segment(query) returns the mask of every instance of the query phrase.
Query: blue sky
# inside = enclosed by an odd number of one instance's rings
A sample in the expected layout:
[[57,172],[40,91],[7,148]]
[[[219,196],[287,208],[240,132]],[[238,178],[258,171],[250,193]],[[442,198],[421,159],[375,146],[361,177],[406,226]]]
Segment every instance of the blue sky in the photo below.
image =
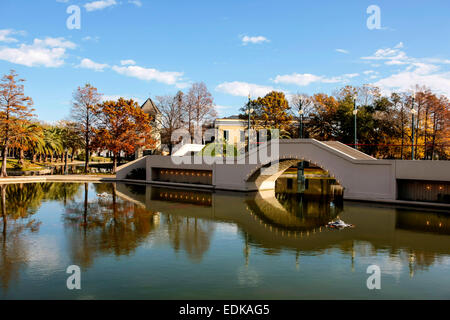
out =
[[[121,96],[135,98],[142,102],[148,97],[175,93],[179,89],[187,90],[191,82],[204,81],[212,94],[221,115],[233,115],[246,101],[249,91],[253,97],[264,94],[273,89],[282,90],[287,94],[324,92],[330,93],[347,84],[358,85],[369,83],[380,86],[384,92],[409,90],[416,83],[429,86],[437,92],[450,96],[450,4],[449,0],[435,1],[367,1],[361,0],[331,1],[234,1],[211,1],[45,0],[0,0],[0,73],[4,74],[13,68],[26,80],[25,91],[34,99],[36,112],[41,120],[54,121],[69,117],[72,93],[77,86],[89,82],[108,98]],[[66,22],[70,15],[65,12],[70,5],[77,5],[81,10],[81,29],[67,29]],[[369,5],[378,5],[381,15],[381,29],[371,29],[367,27]]]

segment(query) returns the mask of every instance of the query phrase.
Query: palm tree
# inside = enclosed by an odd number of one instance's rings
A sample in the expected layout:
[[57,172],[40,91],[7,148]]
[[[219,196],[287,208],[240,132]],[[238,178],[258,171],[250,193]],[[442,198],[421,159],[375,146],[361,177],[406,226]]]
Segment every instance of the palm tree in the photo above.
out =
[[41,144],[43,140],[42,129],[38,124],[26,121],[22,121],[15,124],[14,130],[15,134],[12,136],[11,143],[11,147],[18,149],[19,153],[19,161],[18,163],[22,168],[24,165],[25,152],[31,149],[34,149],[35,146]]
[[50,162],[53,163],[55,153],[62,152],[63,148],[63,145],[61,139],[61,131],[59,128],[55,127],[49,127],[44,129],[44,138],[45,146],[44,150],[45,158],[45,162],[47,162],[48,157],[50,154]]

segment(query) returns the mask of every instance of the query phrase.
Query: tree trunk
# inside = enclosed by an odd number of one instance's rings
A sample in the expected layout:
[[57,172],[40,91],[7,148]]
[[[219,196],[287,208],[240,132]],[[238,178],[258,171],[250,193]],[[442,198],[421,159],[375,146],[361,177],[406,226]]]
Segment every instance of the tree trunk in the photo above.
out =
[[402,107],[401,114],[402,112],[401,123],[401,160],[403,160],[404,144],[404,135],[405,131],[404,128],[404,118],[403,109]]
[[65,152],[64,160],[65,158],[64,167],[64,174],[67,174],[68,162],[68,151]]
[[18,163],[22,168],[24,165],[24,151],[21,147],[19,150],[19,159]]
[[85,183],[84,186],[85,186],[84,191],[84,206],[83,221],[84,229],[86,232],[87,222],[88,204],[88,183]]
[[32,153],[32,158],[31,162],[33,163],[37,162],[36,161],[37,156],[35,152]]
[[424,137],[424,159],[428,159],[427,146],[427,139],[428,121],[428,105],[426,108],[425,116],[425,120]]
[[9,146],[5,145],[2,152],[2,164],[1,168],[0,177],[7,177],[7,175],[6,169],[7,163],[8,147]]
[[89,110],[86,115],[86,123],[85,142],[85,166],[84,171],[86,175],[89,171],[89,133],[90,127]]
[[3,221],[3,240],[6,241],[6,233],[7,225],[6,206],[6,185],[0,185],[0,190],[1,196],[0,194],[1,209]]
[[115,151],[113,154],[113,174],[116,174],[117,164],[117,157]]

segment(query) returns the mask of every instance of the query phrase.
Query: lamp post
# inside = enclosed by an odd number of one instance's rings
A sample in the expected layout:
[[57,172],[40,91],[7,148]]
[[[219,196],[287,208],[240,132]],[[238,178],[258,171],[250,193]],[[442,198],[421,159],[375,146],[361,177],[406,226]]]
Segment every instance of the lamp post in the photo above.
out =
[[64,159],[65,157],[64,162],[65,162],[64,165],[64,175],[67,175],[68,173],[68,148],[65,148],[64,153]]
[[303,137],[303,115],[304,111],[303,111],[302,107],[300,107],[299,112],[300,119],[299,128],[299,138],[302,139]]
[[415,91],[412,96],[411,115],[412,113],[412,149],[411,147],[412,153],[412,160],[416,159],[415,158],[414,151],[415,153],[414,147],[415,149],[415,126],[414,128],[415,115],[417,112],[414,108]]
[[354,148],[357,149],[357,114],[358,112],[356,102],[357,97],[356,93],[353,97],[354,103],[354,108],[353,112],[354,118]]
[[[305,186],[304,165],[304,161],[299,161],[297,167],[297,192],[302,194],[305,190]],[[303,137],[303,116],[304,110],[303,110],[301,105],[300,104],[299,113],[300,122],[299,125],[299,138],[302,139]]]
[[247,138],[248,144],[248,152],[250,149],[250,138],[251,120],[251,115],[254,111],[253,107],[252,109],[251,106],[251,97],[249,93],[248,98],[247,109],[245,112],[248,116],[248,135],[247,133],[248,139]]

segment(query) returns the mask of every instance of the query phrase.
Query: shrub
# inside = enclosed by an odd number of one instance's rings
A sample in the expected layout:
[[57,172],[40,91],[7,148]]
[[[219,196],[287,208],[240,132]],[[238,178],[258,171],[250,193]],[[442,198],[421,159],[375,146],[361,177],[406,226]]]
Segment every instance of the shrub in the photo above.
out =
[[[223,156],[223,155],[236,157],[238,155],[238,151],[235,145],[223,144],[220,147],[220,144],[210,143],[204,147],[200,153],[202,155],[214,157],[217,156]],[[216,145],[217,147],[218,150],[216,150]]]

